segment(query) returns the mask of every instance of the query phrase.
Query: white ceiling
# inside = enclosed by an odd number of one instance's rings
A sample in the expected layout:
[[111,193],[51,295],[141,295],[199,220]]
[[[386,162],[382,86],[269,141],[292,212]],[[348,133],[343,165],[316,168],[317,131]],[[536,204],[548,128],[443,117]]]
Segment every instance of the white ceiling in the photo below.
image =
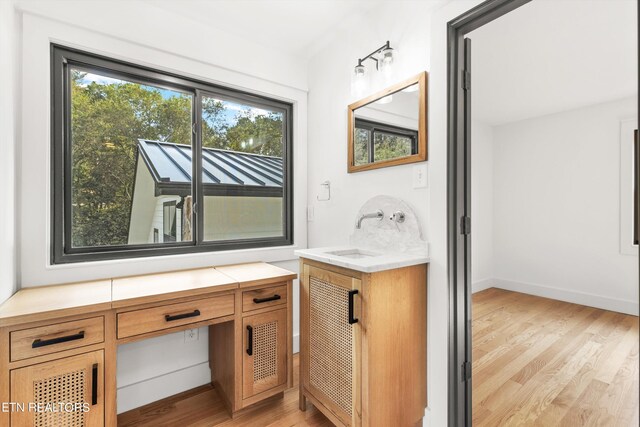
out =
[[271,47],[292,55],[308,59],[323,46],[325,40],[329,39],[333,30],[349,19],[366,12],[382,3],[378,0],[181,0],[146,0],[147,2],[170,12],[181,15],[205,25],[211,26],[251,41]]
[[492,125],[497,125],[637,95],[637,45],[636,0],[535,0],[469,34],[472,45],[472,109],[473,119]]

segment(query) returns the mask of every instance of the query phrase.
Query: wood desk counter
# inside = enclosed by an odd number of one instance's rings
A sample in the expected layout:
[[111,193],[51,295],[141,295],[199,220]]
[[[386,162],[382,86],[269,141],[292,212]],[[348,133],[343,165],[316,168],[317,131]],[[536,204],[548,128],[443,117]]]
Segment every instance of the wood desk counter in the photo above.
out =
[[191,297],[216,292],[238,289],[238,281],[218,271],[214,267],[205,268],[129,277],[113,279],[112,307],[117,308],[183,297]]
[[282,268],[262,262],[249,263],[230,265],[215,267],[218,271],[237,281],[240,288],[244,288],[262,285],[266,283],[272,283],[278,280],[285,282],[297,278],[297,274]]
[[0,306],[0,327],[49,319],[58,317],[89,313],[111,309],[111,280],[100,280],[90,282],[26,288],[20,290]]

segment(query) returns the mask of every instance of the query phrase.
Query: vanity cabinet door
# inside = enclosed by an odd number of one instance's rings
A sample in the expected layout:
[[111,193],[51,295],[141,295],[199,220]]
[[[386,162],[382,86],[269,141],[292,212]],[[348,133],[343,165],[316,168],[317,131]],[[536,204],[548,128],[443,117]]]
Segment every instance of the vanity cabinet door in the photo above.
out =
[[46,427],[50,426],[71,427],[99,427],[104,425],[104,354],[102,350],[92,352],[16,369],[11,371],[11,400],[21,405],[20,410],[13,411],[11,415],[11,427]]
[[320,403],[346,426],[354,426],[359,424],[361,405],[360,391],[361,347],[361,280],[305,264],[301,290],[302,329],[301,368],[302,384]]
[[248,316],[243,319],[244,344],[243,353],[243,399],[247,399],[258,394],[283,385],[287,382],[287,309],[280,309],[265,313]]

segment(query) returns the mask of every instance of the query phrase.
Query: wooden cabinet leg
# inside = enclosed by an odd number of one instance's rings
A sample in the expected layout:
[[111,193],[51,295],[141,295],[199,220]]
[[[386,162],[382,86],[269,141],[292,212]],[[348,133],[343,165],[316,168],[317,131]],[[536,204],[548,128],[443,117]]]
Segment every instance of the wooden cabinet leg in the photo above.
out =
[[302,385],[300,385],[299,390],[299,409],[304,412],[305,410],[306,412],[307,401],[306,403],[306,398],[303,391]]

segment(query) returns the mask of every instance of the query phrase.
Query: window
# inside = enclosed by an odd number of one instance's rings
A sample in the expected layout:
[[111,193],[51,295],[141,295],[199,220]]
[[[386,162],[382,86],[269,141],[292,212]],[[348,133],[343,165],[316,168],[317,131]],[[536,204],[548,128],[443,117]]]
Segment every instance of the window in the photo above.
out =
[[177,224],[177,216],[176,201],[172,201],[168,202],[163,202],[163,242],[175,242],[178,236],[176,222]]
[[52,262],[59,263],[206,251],[292,245],[292,108],[290,104],[58,46],[52,44],[52,184]]
[[355,118],[355,125],[354,159],[355,165],[359,165],[382,161],[417,154],[418,131],[391,125]]

